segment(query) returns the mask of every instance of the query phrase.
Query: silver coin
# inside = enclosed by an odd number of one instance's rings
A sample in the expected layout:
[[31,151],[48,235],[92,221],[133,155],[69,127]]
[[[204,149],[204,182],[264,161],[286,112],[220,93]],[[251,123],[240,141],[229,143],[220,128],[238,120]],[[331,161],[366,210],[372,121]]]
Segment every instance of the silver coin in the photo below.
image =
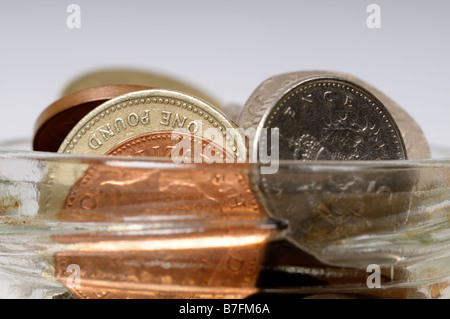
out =
[[[371,232],[384,231],[392,232],[400,227],[411,202],[412,193],[417,181],[417,172],[411,169],[387,170],[379,170],[387,164],[378,162],[367,165],[367,169],[351,170],[342,162],[329,164],[320,161],[315,166],[303,165],[301,161],[322,160],[397,160],[427,158],[430,154],[427,142],[420,128],[408,114],[384,95],[363,82],[348,75],[324,72],[299,72],[272,77],[261,84],[252,94],[241,112],[237,122],[243,129],[256,128],[256,136],[250,141],[253,154],[258,151],[257,145],[265,138],[263,133],[265,128],[279,128],[279,158],[297,161],[285,162],[275,174],[260,174],[258,168],[252,172],[255,183],[260,191],[263,204],[272,217],[285,220],[289,225],[287,236],[294,244],[324,263],[353,267],[357,264],[362,267],[374,257],[368,254],[365,258],[349,255],[345,249],[331,255],[327,247],[341,243],[344,238],[363,236]],[[391,256],[386,253],[382,262],[389,263]]]
[[[325,71],[306,71],[277,75],[266,80],[253,92],[244,106],[237,120],[238,125],[245,129],[252,128],[267,128],[280,126],[280,159],[298,159],[309,160],[320,159],[343,160],[410,159],[430,158],[430,152],[428,144],[419,126],[404,110],[383,94],[366,83],[350,75]],[[260,136],[257,134],[250,142],[254,151],[256,151]],[[348,144],[357,145],[356,149],[350,148]]]
[[350,82],[329,78],[318,78],[304,81],[292,87],[270,110],[263,118],[263,128],[280,128],[279,149],[280,159],[309,160],[373,160],[406,159],[406,152],[404,142],[397,126],[387,109],[371,94],[360,87]]

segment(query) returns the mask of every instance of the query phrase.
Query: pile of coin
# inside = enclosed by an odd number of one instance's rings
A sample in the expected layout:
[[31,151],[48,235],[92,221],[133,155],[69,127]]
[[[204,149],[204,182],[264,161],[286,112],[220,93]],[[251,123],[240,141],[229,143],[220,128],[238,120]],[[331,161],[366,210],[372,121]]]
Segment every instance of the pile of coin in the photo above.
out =
[[[274,76],[261,83],[253,92],[243,107],[235,124],[221,109],[212,98],[196,89],[174,79],[140,72],[122,71],[110,71],[90,74],[75,81],[64,90],[64,96],[43,111],[36,123],[33,150],[78,154],[106,154],[115,146],[139,135],[160,131],[168,132],[178,129],[197,135],[204,133],[210,129],[216,129],[215,133],[226,135],[228,129],[243,128],[235,132],[242,132],[251,128],[258,132],[247,142],[252,146],[257,146],[260,141],[262,128],[278,128],[280,132],[280,160],[391,160],[430,158],[430,153],[426,139],[416,122],[399,106],[379,91],[355,77],[346,74],[320,71],[296,72]],[[235,143],[232,147],[235,157],[247,157],[248,145],[245,140],[246,136],[239,137],[233,136]],[[208,138],[214,142],[222,141],[213,134]],[[259,147],[249,147],[255,152]],[[227,143],[220,142],[224,148]]]
[[[269,203],[273,193],[270,188],[277,183],[277,174],[264,174],[250,167],[259,167],[264,150],[271,150],[271,160],[278,163],[331,160],[397,160],[430,158],[430,152],[425,137],[416,122],[401,108],[379,91],[355,77],[339,73],[319,71],[299,72],[277,75],[262,82],[249,97],[235,122],[210,96],[191,86],[171,78],[138,72],[119,70],[92,74],[74,81],[64,92],[64,96],[44,110],[37,120],[33,144],[33,150],[78,155],[102,155],[172,159],[178,163],[197,163],[199,176],[191,176],[179,168],[167,171],[92,165],[78,175],[68,174],[58,168],[51,168],[48,185],[67,185],[67,188],[51,189],[42,198],[42,209],[53,209],[60,220],[71,222],[123,222],[123,207],[138,221],[152,215],[173,215],[191,217],[192,212],[211,214],[226,223],[232,220],[257,220],[271,218],[291,222],[296,220]],[[84,284],[82,289],[68,289],[78,298],[169,297],[245,297],[255,292],[261,277],[260,265],[266,261],[275,262],[267,254],[274,249],[265,242],[248,247],[220,248],[173,253],[171,249],[162,249],[151,253],[120,256],[99,250],[89,255],[77,251],[55,254],[56,275],[64,283],[68,276],[66,265],[80,264]],[[54,239],[62,243],[93,243],[112,239],[85,234],[78,236],[61,236]],[[249,231],[236,226],[224,226],[203,235],[208,238],[218,235],[238,238]],[[140,289],[140,284],[182,287],[203,287],[205,291],[193,292],[194,288],[177,291]],[[197,269],[163,269],[151,263],[156,260],[177,264],[196,264]],[[128,266],[112,267],[111,273],[106,274],[104,269],[118,258]],[[122,286],[113,284],[124,277],[135,286]],[[277,139],[269,139],[267,133],[275,130]],[[229,163],[224,165],[201,168],[211,163]],[[214,287],[223,287],[224,293],[215,292]],[[268,237],[270,231],[263,230],[259,235]],[[295,247],[305,249],[302,243],[294,242]],[[242,165],[248,167],[248,175],[243,174]],[[136,270],[136,265],[150,265]],[[190,203],[181,208],[179,203]],[[305,252],[302,258],[311,258]],[[149,235],[147,241],[156,239]]]

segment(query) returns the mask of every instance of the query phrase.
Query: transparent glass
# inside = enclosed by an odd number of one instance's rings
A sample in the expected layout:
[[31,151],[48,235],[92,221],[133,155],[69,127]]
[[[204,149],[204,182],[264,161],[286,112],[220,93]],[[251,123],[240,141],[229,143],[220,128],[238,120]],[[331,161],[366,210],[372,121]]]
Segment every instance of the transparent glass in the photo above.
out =
[[[437,149],[439,159],[411,161],[355,162],[280,162],[278,173],[262,176],[257,164],[174,164],[170,160],[105,156],[77,156],[35,152],[13,148],[28,149],[28,141],[20,140],[0,144],[0,298],[242,298],[286,294],[304,297],[448,298],[450,294],[450,161],[446,149]],[[378,268],[380,272],[379,288],[375,276]]]

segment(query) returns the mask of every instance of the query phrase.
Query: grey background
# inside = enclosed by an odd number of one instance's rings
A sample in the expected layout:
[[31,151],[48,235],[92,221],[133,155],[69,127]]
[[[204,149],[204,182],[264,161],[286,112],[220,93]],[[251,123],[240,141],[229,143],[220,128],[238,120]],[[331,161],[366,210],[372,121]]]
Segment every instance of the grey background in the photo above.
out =
[[[46,107],[60,97],[61,90],[73,79],[85,73],[101,69],[122,67],[152,71],[180,78],[204,90],[224,104],[234,103],[243,104],[254,89],[266,78],[281,73],[314,69],[340,71],[352,74],[372,84],[402,106],[420,125],[430,143],[446,147],[450,146],[449,106],[450,68],[449,59],[450,1],[366,1],[362,0],[258,1],[137,1],[30,1],[0,1],[0,68],[1,110],[0,140],[32,137],[35,120]],[[367,7],[371,2],[381,6],[381,29],[369,29],[366,25]],[[66,8],[71,2],[81,6],[81,29],[68,29]]]

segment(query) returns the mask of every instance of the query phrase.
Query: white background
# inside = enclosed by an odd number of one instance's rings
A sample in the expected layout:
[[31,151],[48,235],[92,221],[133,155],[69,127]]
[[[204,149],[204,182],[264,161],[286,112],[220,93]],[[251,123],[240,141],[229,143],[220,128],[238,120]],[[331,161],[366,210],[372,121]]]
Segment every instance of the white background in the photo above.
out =
[[[243,104],[254,89],[266,78],[281,73],[314,69],[338,71],[352,74],[372,84],[398,103],[418,122],[431,144],[449,147],[450,125],[449,91],[450,85],[450,1],[392,1],[336,0],[285,1],[137,1],[2,1],[0,5],[0,87],[1,93],[0,120],[0,140],[32,137],[35,120],[46,107],[60,97],[61,90],[76,77],[96,70],[121,67],[160,73],[176,77],[206,91],[223,104],[236,103]],[[369,29],[365,23],[369,14],[365,10],[371,2],[381,6],[381,29]],[[81,29],[68,29],[66,8],[71,2],[81,6]]]

